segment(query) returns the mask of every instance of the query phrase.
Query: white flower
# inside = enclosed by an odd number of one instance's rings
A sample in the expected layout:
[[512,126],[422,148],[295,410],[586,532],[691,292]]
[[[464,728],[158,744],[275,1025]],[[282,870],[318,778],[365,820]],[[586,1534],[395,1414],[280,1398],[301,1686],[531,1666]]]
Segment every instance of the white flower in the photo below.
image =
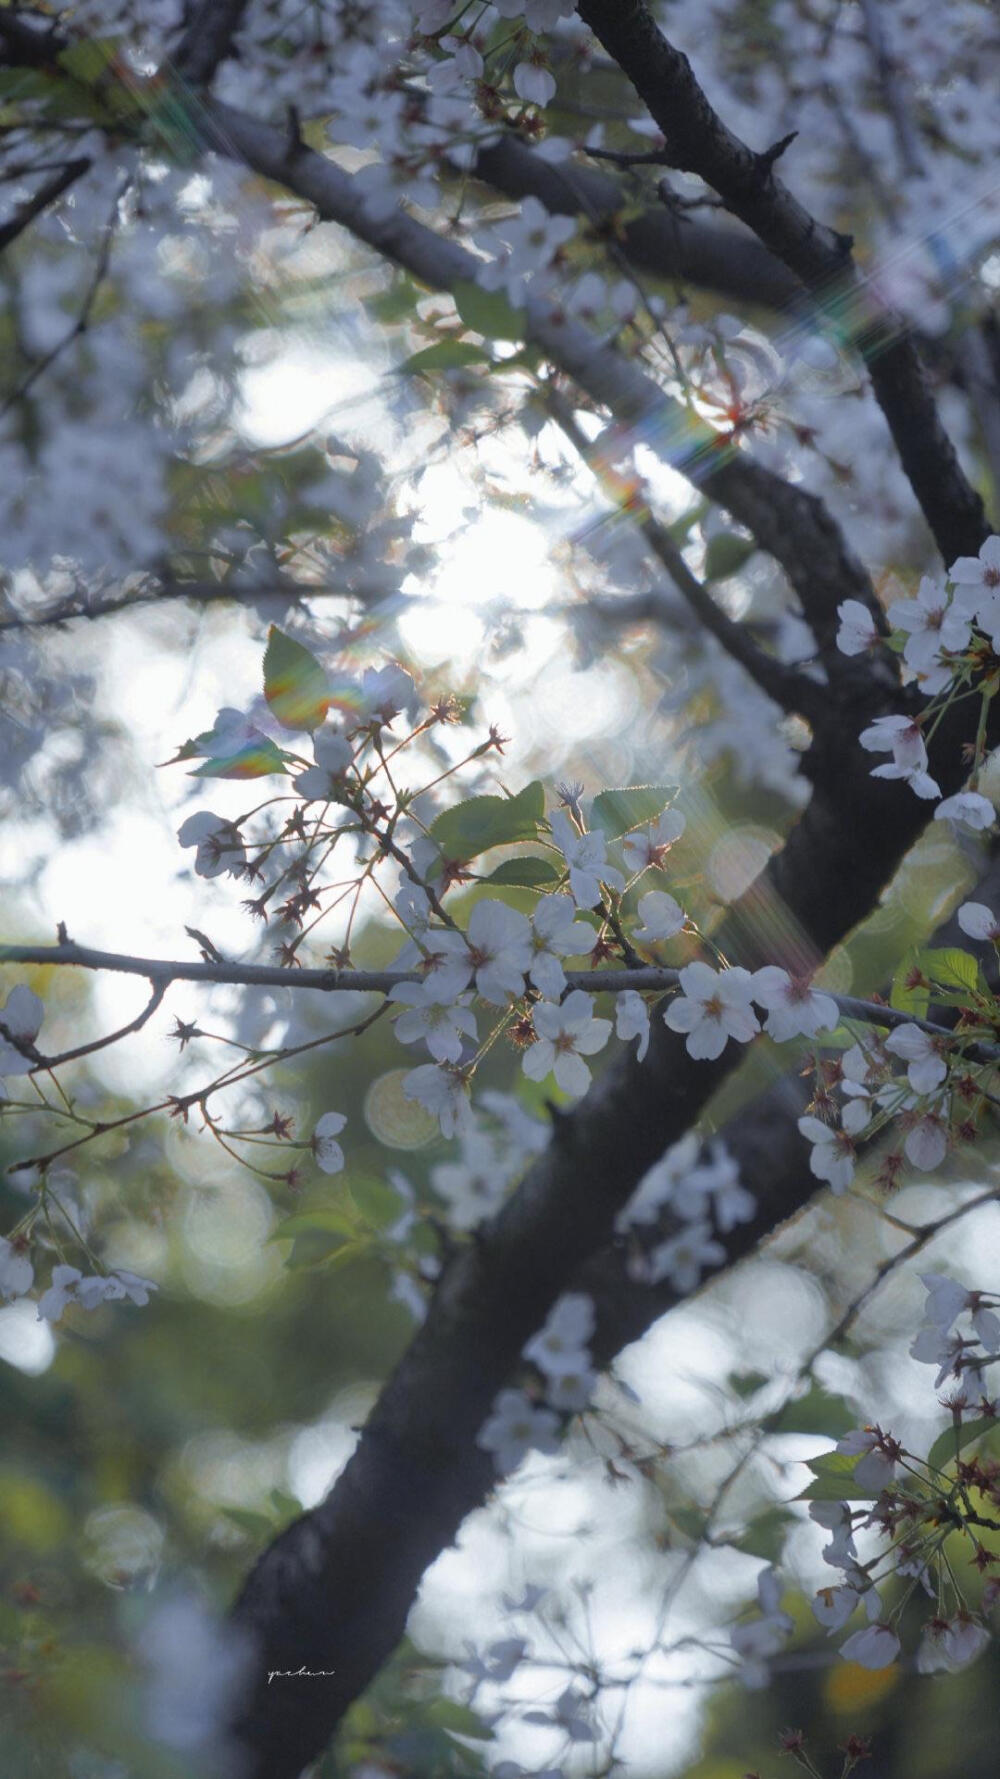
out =
[[670,1003],[664,1015],[665,1023],[674,1031],[687,1034],[686,1047],[692,1058],[713,1060],[721,1055],[729,1038],[746,1043],[761,1029],[752,1006],[753,979],[746,969],[736,968],[717,973],[704,963],[696,961],[681,969],[679,980],[684,994]]
[[400,967],[406,967],[414,961],[424,974],[424,986],[428,998],[440,1004],[453,1004],[472,980],[474,967],[473,959],[464,935],[455,931],[439,928],[426,928],[421,936],[422,952],[416,952],[415,958],[410,957],[406,947],[400,961]]
[[860,1488],[869,1489],[875,1495],[890,1486],[895,1476],[895,1460],[886,1453],[886,1440],[880,1429],[868,1427],[853,1430],[839,1440],[836,1447],[838,1452],[848,1455],[858,1455],[858,1461],[854,1468],[854,1479]]
[[996,812],[993,805],[985,796],[973,791],[964,791],[943,800],[934,813],[934,820],[946,820],[963,824],[973,831],[983,831],[993,826],[996,819]]
[[235,877],[242,876],[246,863],[246,852],[241,834],[233,824],[210,812],[202,811],[189,816],[178,829],[177,838],[182,847],[196,846],[195,872],[206,878],[213,878],[225,872]]
[[533,62],[521,62],[514,67],[513,82],[516,93],[525,103],[531,103],[544,108],[556,93],[556,83],[554,77],[545,67]]
[[0,1013],[0,1077],[19,1076],[28,1073],[37,1066],[30,1055],[26,1055],[20,1046],[33,1047],[44,1018],[44,1004],[36,994],[24,985],[18,985],[11,990]]
[[439,1066],[433,1063],[420,1066],[405,1077],[403,1085],[404,1096],[421,1104],[429,1113],[438,1118],[442,1134],[448,1138],[470,1125],[472,1116],[465,1079],[451,1068]]
[[626,1042],[634,1038],[638,1040],[637,1060],[642,1063],[648,1050],[650,1035],[650,1018],[648,1005],[636,990],[627,990],[618,994],[615,1005],[616,1009],[615,1028],[617,1037]]
[[344,736],[334,725],[326,725],[316,733],[313,743],[315,765],[307,768],[297,775],[294,782],[296,792],[308,800],[344,801],[346,774],[352,762],[352,749]]
[[695,1167],[700,1151],[700,1138],[692,1131],[668,1149],[664,1155],[643,1177],[635,1191],[616,1218],[615,1229],[620,1233],[637,1224],[648,1225],[658,1221],[662,1209],[672,1201],[679,1182]]
[[575,221],[567,217],[551,216],[537,198],[529,195],[523,202],[519,212],[481,233],[476,239],[495,257],[477,267],[476,279],[486,290],[503,290],[513,305],[520,306],[524,304],[528,279],[548,266],[558,249],[576,233]]
[[585,1411],[593,1399],[597,1378],[588,1361],[589,1355],[581,1353],[577,1364],[549,1380],[546,1386],[546,1399],[550,1406],[562,1413],[577,1414]]
[[604,834],[599,831],[580,834],[564,809],[557,809],[549,816],[553,840],[565,858],[569,871],[571,893],[580,909],[591,909],[601,901],[601,882],[621,894],[625,887],[625,881],[621,873],[605,861],[606,845]]
[[368,668],[363,672],[361,686],[365,721],[382,725],[391,723],[395,717],[415,701],[415,688],[412,676],[396,663],[390,663],[378,669]]
[[931,1171],[939,1167],[946,1157],[948,1143],[948,1120],[940,1111],[928,1110],[916,1120],[906,1135],[903,1146],[905,1155],[912,1165],[923,1171]]
[[876,1620],[881,1607],[880,1597],[863,1570],[855,1567],[842,1584],[818,1589],[812,1610],[818,1622],[831,1632],[841,1629],[862,1601],[869,1621]]
[[888,618],[895,627],[910,632],[904,650],[904,658],[911,667],[926,671],[933,666],[940,650],[960,651],[967,646],[969,639],[969,623],[966,616],[949,603],[949,597],[943,584],[925,576],[921,581],[915,599],[895,601],[889,608]]
[[77,1287],[82,1277],[80,1270],[67,1265],[56,1265],[53,1270],[50,1287],[41,1297],[38,1304],[38,1319],[46,1319],[54,1322],[59,1320],[68,1302],[75,1297]]
[[753,975],[753,999],[769,1013],[763,1029],[779,1043],[797,1035],[812,1035],[821,1030],[832,1030],[840,1019],[836,1003],[830,996],[811,989],[806,978],[793,977],[784,969],[771,965],[757,970]]
[[495,899],[478,902],[471,914],[466,935],[474,970],[477,989],[482,998],[490,1003],[505,1005],[510,995],[518,996],[524,993],[524,978],[531,966],[533,957],[532,932],[526,917]]
[[721,1139],[713,1139],[710,1150],[710,1156],[679,1182],[673,1197],[673,1207],[682,1217],[701,1217],[704,1213],[706,1200],[711,1200],[716,1225],[721,1233],[728,1233],[739,1223],[751,1220],[757,1209],[755,1197],[740,1183],[738,1162]]
[[595,1327],[593,1300],[586,1293],[568,1293],[561,1296],[550,1313],[543,1328],[523,1348],[524,1355],[548,1377],[557,1377],[565,1373],[574,1372],[587,1365],[589,1356],[586,1349]]
[[857,1559],[857,1553],[853,1538],[853,1520],[851,1510],[847,1503],[814,1501],[809,1504],[809,1517],[817,1524],[833,1533],[831,1541],[823,1550],[824,1561],[837,1568],[851,1570]]
[[31,1261],[5,1238],[0,1238],[0,1296],[8,1300],[25,1295],[31,1288],[34,1276]]
[[559,1423],[557,1415],[550,1410],[536,1407],[522,1390],[506,1389],[499,1392],[493,1403],[493,1412],[477,1434],[477,1444],[483,1449],[492,1453],[498,1473],[505,1474],[516,1468],[531,1448],[551,1455],[557,1450],[559,1443]]
[[547,1000],[558,1000],[566,988],[566,978],[560,959],[566,956],[585,956],[593,949],[596,936],[594,930],[584,922],[576,920],[576,905],[570,897],[560,894],[549,894],[539,899],[532,917],[532,936],[533,954],[528,972],[531,982]]
[[798,1129],[812,1146],[809,1165],[814,1176],[828,1183],[835,1195],[841,1195],[850,1186],[854,1173],[854,1148],[849,1136],[843,1131],[838,1131],[810,1114],[798,1119]]
[[638,874],[651,867],[661,869],[666,854],[675,841],[684,833],[686,819],[677,811],[669,809],[663,812],[651,826],[627,834],[622,841],[621,849],[629,873]]
[[925,1625],[922,1642],[917,1654],[916,1665],[918,1672],[955,1671],[974,1661],[990,1643],[990,1635],[985,1626],[967,1613],[960,1612],[953,1621],[932,1620]]
[[859,737],[861,746],[868,751],[890,751],[893,755],[893,764],[875,768],[871,775],[878,778],[901,779],[908,783],[917,795],[923,798],[937,798],[940,794],[939,786],[927,773],[928,757],[925,743],[919,727],[915,720],[903,716],[891,715],[877,718]]
[[958,923],[962,931],[975,940],[997,942],[1000,937],[1000,921],[988,906],[979,903],[967,902],[960,906],[957,915]]
[[886,1624],[874,1623],[852,1634],[839,1649],[843,1658],[868,1669],[877,1670],[887,1667],[895,1661],[899,1653],[900,1643],[898,1638]]
[[971,1313],[973,1326],[979,1339],[990,1354],[1000,1352],[1000,1318],[990,1309],[983,1307],[981,1301],[982,1293],[969,1291],[965,1286],[942,1275],[929,1273],[920,1276],[929,1296],[924,1311],[927,1321],[939,1328],[942,1333],[947,1333],[959,1315],[968,1309]]
[[592,1017],[592,998],[583,990],[573,990],[560,1005],[542,1001],[532,1009],[532,1019],[538,1040],[524,1052],[522,1067],[529,1079],[539,1081],[552,1072],[560,1088],[577,1098],[585,1093],[590,1083],[590,1072],[582,1058],[602,1049],[611,1034],[611,1021]]
[[322,1115],[315,1125],[311,1145],[319,1168],[325,1173],[332,1174],[342,1170],[345,1163],[343,1150],[336,1138],[346,1125],[346,1116],[332,1111]]
[[974,615],[982,627],[993,639],[1000,628],[1000,537],[992,536],[983,543],[977,558],[960,557],[948,571],[949,577],[956,586],[955,605],[969,615]]
[[648,1257],[645,1276],[654,1284],[667,1277],[678,1295],[688,1295],[697,1288],[704,1269],[723,1264],[726,1258],[725,1248],[717,1241],[707,1220],[700,1220],[689,1224],[673,1237],[655,1248]]
[[859,601],[850,599],[841,603],[838,608],[840,627],[836,639],[838,650],[850,656],[861,654],[874,647],[880,639],[872,613]]
[[390,992],[390,999],[408,1006],[410,1010],[399,1015],[394,1028],[399,1041],[406,1044],[424,1041],[436,1062],[458,1062],[462,1055],[464,1035],[476,1040],[477,1034],[476,1020],[465,999],[449,1006],[437,1001],[434,983],[421,984],[407,983],[397,984]]
[[934,1037],[913,1023],[906,1023],[894,1029],[885,1040],[885,1050],[907,1062],[907,1079],[916,1094],[929,1094],[942,1083],[947,1075],[947,1063],[941,1055]]
[[470,1674],[478,1684],[485,1681],[502,1684],[509,1680],[527,1652],[529,1645],[525,1639],[511,1638],[498,1641],[488,1646],[483,1655],[479,1655],[474,1644],[467,1642],[466,1646],[470,1651],[470,1659],[457,1664],[460,1669]]
[[632,936],[637,943],[646,945],[659,943],[675,936],[682,930],[686,919],[686,914],[672,896],[665,892],[653,890],[646,893],[639,898],[637,912],[642,925],[635,929]]

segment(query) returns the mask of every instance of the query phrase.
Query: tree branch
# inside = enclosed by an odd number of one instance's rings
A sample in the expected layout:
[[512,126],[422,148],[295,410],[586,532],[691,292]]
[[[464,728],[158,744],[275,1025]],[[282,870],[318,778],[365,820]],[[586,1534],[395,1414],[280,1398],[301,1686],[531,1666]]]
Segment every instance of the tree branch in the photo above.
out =
[[175,70],[182,80],[195,87],[208,85],[218,66],[230,53],[233,37],[238,29],[249,0],[194,0],[188,8],[189,19],[172,59]]
[[688,60],[660,32],[644,0],[579,0],[577,11],[628,78],[663,134],[672,165],[701,177],[776,256],[782,260],[824,306],[834,309],[861,353],[905,470],[946,566],[962,555],[975,555],[989,530],[980,497],[967,479],[939,416],[912,335],[901,319],[883,306],[853,265],[850,239],[817,222],[776,176],[768,152],[756,153],[724,124],[696,80]]
[[[278,580],[269,584],[206,581],[174,582],[147,590],[103,596],[87,600],[85,591],[67,596],[50,610],[35,614],[16,614],[0,617],[0,634],[62,625],[77,619],[89,620],[130,610],[134,607],[162,606],[185,598],[198,606],[226,600],[244,605],[259,597],[294,599],[366,597],[368,589]],[[371,597],[383,596],[385,588],[371,588]]]
[[54,202],[92,166],[91,157],[77,157],[68,161],[21,204],[10,219],[0,226],[0,252],[10,245],[50,204]]
[[645,209],[637,216],[616,221],[627,207],[626,195],[620,182],[574,162],[569,177],[561,164],[547,162],[511,134],[478,153],[474,176],[512,199],[534,194],[552,214],[578,215],[584,206],[595,230],[613,223],[623,252],[632,264],[659,277],[710,289],[726,298],[781,310],[802,301],[804,286],[752,235],[701,221],[665,207]]

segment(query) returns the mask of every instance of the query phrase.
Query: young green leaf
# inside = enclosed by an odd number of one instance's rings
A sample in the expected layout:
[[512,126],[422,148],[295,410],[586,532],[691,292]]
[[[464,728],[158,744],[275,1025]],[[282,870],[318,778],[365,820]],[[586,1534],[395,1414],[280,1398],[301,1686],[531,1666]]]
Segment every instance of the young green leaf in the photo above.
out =
[[322,725],[330,705],[331,691],[326,671],[309,650],[273,625],[270,630],[264,658],[264,694],[275,717],[287,729],[313,732]]

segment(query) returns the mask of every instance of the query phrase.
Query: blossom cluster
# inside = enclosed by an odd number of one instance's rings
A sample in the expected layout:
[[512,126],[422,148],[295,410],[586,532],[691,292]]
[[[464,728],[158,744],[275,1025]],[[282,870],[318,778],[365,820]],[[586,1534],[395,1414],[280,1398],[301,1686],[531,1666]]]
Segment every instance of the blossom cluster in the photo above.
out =
[[[943,578],[924,576],[913,598],[896,600],[889,606],[890,644],[900,650],[907,677],[932,703],[917,716],[895,714],[879,716],[860,733],[861,747],[870,752],[891,754],[891,762],[873,768],[872,777],[905,781],[918,797],[939,802],[933,819],[955,822],[977,832],[992,827],[997,817],[993,803],[977,787],[977,776],[983,760],[981,744],[977,744],[971,786],[946,798],[930,773],[926,737],[936,717],[965,689],[980,693],[985,707],[995,690],[996,653],[1000,648],[1000,536],[988,537],[976,557],[957,558]],[[858,600],[846,600],[839,608],[838,648],[852,657],[877,648],[883,641],[873,613]]]
[[595,1327],[594,1302],[584,1293],[566,1293],[556,1302],[543,1327],[524,1347],[522,1356],[534,1366],[541,1379],[541,1392],[518,1387],[501,1390],[494,1401],[492,1412],[479,1431],[476,1444],[493,1455],[497,1471],[504,1475],[517,1468],[530,1449],[551,1455],[557,1450],[564,1419],[588,1408],[596,1382],[588,1346]]

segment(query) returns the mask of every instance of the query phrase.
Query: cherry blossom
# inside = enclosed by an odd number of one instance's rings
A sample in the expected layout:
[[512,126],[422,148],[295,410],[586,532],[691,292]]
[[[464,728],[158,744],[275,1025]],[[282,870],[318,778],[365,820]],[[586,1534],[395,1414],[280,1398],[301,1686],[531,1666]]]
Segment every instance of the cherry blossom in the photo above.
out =
[[23,984],[15,986],[10,992],[0,1012],[0,1077],[20,1076],[28,1073],[37,1066],[31,1055],[25,1053],[24,1045],[29,1051],[33,1048],[44,1018],[44,1005],[39,996]]
[[467,934],[477,989],[483,999],[494,1004],[506,1005],[510,995],[518,996],[524,993],[524,978],[532,966],[534,955],[531,925],[525,916],[496,900],[487,900],[477,903],[469,920]]
[[642,1062],[647,1054],[650,1038],[650,1019],[649,1008],[643,997],[633,990],[627,990],[617,995],[615,1005],[615,1029],[617,1037],[626,1042],[637,1038],[637,1061]]
[[969,617],[974,616],[993,641],[1000,630],[1000,536],[993,535],[985,540],[976,558],[963,557],[956,560],[948,571],[949,577],[956,587],[955,606]]
[[973,791],[963,791],[943,800],[934,812],[934,820],[944,820],[963,825],[974,831],[984,831],[993,826],[996,820],[996,812],[992,802],[980,793]]
[[927,1321],[938,1327],[942,1333],[947,1333],[961,1313],[970,1312],[973,1327],[979,1340],[990,1354],[1000,1353],[1000,1317],[991,1309],[982,1304],[983,1293],[969,1290],[958,1282],[939,1274],[928,1273],[919,1275],[928,1295],[924,1313]]
[[524,1348],[524,1355],[548,1377],[557,1377],[566,1372],[573,1372],[588,1361],[587,1345],[594,1331],[595,1315],[592,1299],[586,1293],[565,1293],[556,1302],[542,1330],[531,1338]]
[[0,1238],[0,1296],[8,1300],[25,1295],[32,1287],[34,1276],[33,1266],[27,1255],[5,1238]]
[[458,1062],[462,1057],[464,1037],[477,1038],[476,1019],[465,998],[450,1005],[437,1001],[434,982],[421,984],[405,983],[394,985],[389,998],[408,1007],[409,1011],[401,1013],[396,1019],[394,1029],[399,1041],[406,1044],[424,1041],[436,1062]]
[[207,811],[191,814],[182,824],[176,835],[182,847],[196,846],[195,870],[198,875],[211,879],[225,872],[237,878],[244,874],[246,863],[245,845],[239,830],[230,822]]
[[807,978],[793,977],[785,970],[776,966],[764,966],[753,973],[753,999],[769,1013],[763,1029],[775,1040],[781,1042],[797,1035],[814,1035],[821,1030],[832,1030],[840,1019],[836,1003],[830,996],[811,989]]
[[894,1029],[885,1040],[885,1050],[907,1062],[907,1078],[915,1093],[922,1094],[930,1093],[945,1080],[948,1070],[947,1062],[941,1054],[938,1040],[913,1023],[907,1023]]
[[838,649],[847,656],[854,656],[867,652],[881,640],[872,613],[860,601],[849,599],[841,603],[838,608],[840,624],[836,639]]
[[631,832],[624,837],[621,843],[621,851],[627,868],[634,876],[650,868],[662,868],[664,858],[671,847],[682,835],[686,826],[684,817],[678,810],[668,809],[663,812],[651,826]]
[[[908,783],[919,797],[927,799],[940,797],[940,788],[927,772],[928,759],[926,746],[918,724],[911,718],[892,715],[877,718],[859,737],[861,746],[871,752],[891,751],[894,763],[873,768],[871,776],[879,778],[900,779]],[[940,816],[940,809],[934,813]]]
[[641,925],[633,930],[633,938],[636,943],[644,945],[656,944],[670,939],[682,931],[686,921],[686,914],[672,896],[665,892],[653,890],[645,893],[638,900],[637,911]]
[[925,1625],[922,1641],[917,1653],[916,1664],[918,1672],[956,1671],[974,1661],[990,1643],[990,1633],[982,1622],[961,1611],[954,1620],[932,1619]]
[[905,661],[916,669],[927,670],[933,666],[941,649],[959,652],[969,644],[969,620],[949,602],[949,596],[943,584],[930,577],[921,579],[916,598],[896,601],[889,607],[888,618],[894,626],[909,633],[904,652]]
[[701,1149],[700,1137],[694,1132],[690,1132],[670,1147],[663,1156],[643,1177],[636,1190],[616,1218],[615,1228],[620,1233],[636,1225],[649,1225],[657,1222],[664,1208],[673,1201],[679,1183],[695,1168]]
[[336,1139],[347,1123],[346,1115],[331,1111],[322,1115],[315,1125],[311,1145],[319,1168],[325,1173],[332,1174],[341,1171],[346,1163],[341,1145]]
[[915,1118],[904,1140],[904,1152],[908,1160],[921,1171],[932,1171],[939,1167],[945,1158],[948,1146],[948,1121],[943,1109],[930,1108]]
[[891,1486],[895,1476],[896,1461],[892,1453],[892,1447],[879,1428],[867,1427],[850,1431],[837,1442],[836,1451],[848,1455],[859,1455],[854,1470],[854,1479],[860,1488],[870,1489],[874,1495]]
[[513,85],[518,96],[527,103],[534,104],[544,108],[555,95],[556,89],[556,82],[550,71],[541,62],[529,61],[516,64],[513,74]]
[[797,1120],[799,1132],[812,1144],[809,1163],[810,1170],[817,1178],[828,1183],[836,1196],[844,1193],[853,1181],[855,1152],[849,1135],[826,1124],[814,1116],[806,1115]]
[[730,1038],[747,1043],[761,1029],[753,1008],[753,979],[748,971],[738,967],[716,973],[704,962],[696,961],[680,970],[679,980],[683,995],[670,1003],[664,1015],[665,1023],[674,1031],[687,1034],[686,1047],[692,1058],[712,1060],[720,1056]]
[[465,1079],[452,1068],[433,1064],[424,1064],[406,1075],[403,1086],[404,1096],[419,1103],[433,1116],[437,1117],[443,1135],[450,1138],[470,1123],[472,1116]]
[[534,195],[523,199],[520,211],[478,234],[477,242],[491,254],[491,258],[477,268],[476,277],[485,290],[503,291],[511,305],[522,307],[526,299],[528,282],[534,275],[548,266],[556,253],[576,232],[576,223],[568,217],[552,216]]
[[960,906],[957,913],[958,923],[962,931],[975,940],[997,943],[1000,938],[1000,921],[989,907],[981,903],[966,902]]
[[563,855],[569,869],[570,889],[579,909],[592,909],[600,903],[602,882],[619,893],[624,892],[625,880],[621,873],[606,862],[606,842],[603,833],[596,831],[581,834],[564,809],[557,809],[549,816],[553,840]]
[[399,663],[392,662],[378,669],[370,668],[364,670],[361,681],[362,704],[365,720],[370,723],[375,722],[380,726],[390,724],[396,716],[415,702],[416,691],[412,677]]
[[60,1319],[68,1303],[72,1301],[89,1310],[104,1302],[127,1297],[138,1306],[145,1306],[150,1291],[157,1289],[155,1283],[123,1269],[108,1274],[83,1277],[79,1269],[62,1263],[53,1268],[50,1286],[38,1302],[38,1319],[55,1322]]
[[845,1502],[811,1501],[809,1505],[809,1517],[817,1524],[833,1533],[833,1537],[822,1553],[824,1561],[834,1567],[850,1571],[857,1562],[857,1553],[853,1536],[854,1522],[850,1507]]
[[597,1376],[588,1363],[589,1355],[585,1353],[579,1355],[577,1364],[561,1371],[546,1382],[546,1403],[563,1414],[578,1414],[584,1412],[592,1402],[597,1383]]
[[315,764],[299,773],[294,780],[297,793],[307,799],[340,802],[345,800],[346,786],[345,779],[353,757],[351,747],[342,732],[335,725],[328,725],[315,734],[313,745]]
[[674,1236],[653,1249],[642,1268],[642,1275],[653,1284],[667,1278],[678,1295],[686,1295],[696,1290],[705,1269],[725,1263],[726,1253],[707,1220],[698,1220],[687,1225]]
[[521,1066],[529,1079],[540,1081],[551,1072],[562,1090],[577,1098],[585,1093],[590,1084],[590,1071],[582,1058],[600,1051],[608,1040],[612,1029],[610,1021],[593,1017],[591,998],[582,990],[573,990],[560,1005],[542,1001],[532,1009],[532,1019],[538,1039],[524,1053]]
[[554,1411],[536,1406],[522,1389],[506,1389],[499,1392],[493,1404],[493,1411],[477,1434],[477,1444],[492,1455],[498,1472],[504,1474],[516,1469],[530,1450],[535,1449],[551,1456],[559,1448],[559,1419]]
[[840,1647],[840,1655],[845,1659],[868,1669],[877,1670],[890,1666],[897,1658],[901,1647],[899,1639],[889,1626],[883,1623],[873,1623],[849,1636]]
[[560,894],[551,894],[540,898],[532,914],[532,938],[533,954],[528,970],[529,979],[545,999],[557,1000],[566,988],[565,973],[560,960],[566,956],[584,956],[590,953],[595,942],[595,932],[587,923],[576,920],[576,905],[570,897]]

